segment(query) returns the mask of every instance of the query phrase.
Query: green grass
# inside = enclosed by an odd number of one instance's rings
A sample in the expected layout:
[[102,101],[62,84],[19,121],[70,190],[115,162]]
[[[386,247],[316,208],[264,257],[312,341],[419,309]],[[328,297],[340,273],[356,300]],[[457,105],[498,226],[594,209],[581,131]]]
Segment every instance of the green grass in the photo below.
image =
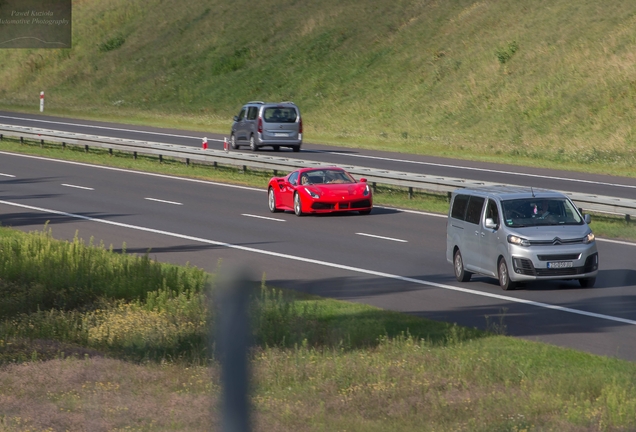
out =
[[[350,431],[525,431],[631,430],[636,428],[636,364],[505,336],[505,314],[485,332],[355,304],[270,288],[264,280],[251,289],[250,300],[254,346],[250,354],[252,389],[250,397],[254,430],[301,431],[345,430]],[[71,243],[54,240],[48,231],[25,233],[0,227],[0,309],[4,310],[0,324],[0,431],[105,429],[166,430],[209,430],[219,425],[220,370],[207,341],[215,320],[216,278],[195,268],[154,263],[143,256],[115,253],[75,238]],[[11,296],[26,297],[34,286],[44,285],[53,297],[64,298],[71,289],[52,282],[72,279],[78,268],[106,268],[95,273],[106,286],[119,284],[122,267],[130,268],[130,290],[126,295],[106,288],[97,299],[89,295],[73,309],[54,305],[34,311],[30,304],[11,301]],[[142,280],[151,266],[159,274],[181,274],[181,279],[165,278],[150,283]],[[26,260],[36,275],[48,273],[49,278],[25,280],[20,270]],[[81,278],[72,285],[77,292],[93,291],[92,280]],[[75,265],[57,265],[50,269],[50,263],[64,261]]]
[[636,4],[619,0],[593,1],[544,0],[483,2],[468,0],[441,3],[404,0],[394,2],[310,1],[285,0],[272,7],[243,0],[229,4],[219,1],[100,0],[73,4],[73,48],[60,50],[0,50],[0,107],[36,112],[41,89],[46,93],[45,113],[184,127],[228,133],[232,117],[247,100],[295,100],[304,114],[305,137],[307,141],[481,160],[631,176],[635,175],[634,61]]
[[[112,166],[142,171],[189,177],[256,187],[266,189],[269,178],[274,173],[260,170],[249,170],[245,173],[241,170],[228,167],[192,164],[188,167],[182,162],[166,158],[160,164],[156,157],[139,156],[135,161],[128,153],[113,152],[112,157],[106,150],[92,149],[87,153],[82,148],[69,146],[64,151],[57,144],[40,146],[40,144],[27,141],[21,145],[17,141],[6,138],[0,142],[0,150],[78,161],[95,164]],[[374,204],[376,205],[444,214],[449,213],[447,195],[415,190],[411,199],[409,199],[408,190],[403,188],[378,185],[374,194]],[[636,241],[636,223],[633,219],[628,222],[622,217],[595,213],[591,227],[598,237]]]

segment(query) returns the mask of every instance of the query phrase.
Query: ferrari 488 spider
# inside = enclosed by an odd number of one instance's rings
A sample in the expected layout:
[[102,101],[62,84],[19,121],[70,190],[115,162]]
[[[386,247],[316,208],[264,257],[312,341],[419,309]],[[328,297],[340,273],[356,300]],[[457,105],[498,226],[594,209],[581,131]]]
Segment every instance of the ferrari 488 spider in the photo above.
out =
[[365,179],[361,178],[359,182],[343,169],[335,167],[327,168],[304,168],[296,170],[284,177],[275,177],[270,179],[268,189],[268,202],[270,211],[274,212],[287,210],[292,211],[297,215],[324,213],[356,211],[364,215],[369,214],[372,209],[372,191]]

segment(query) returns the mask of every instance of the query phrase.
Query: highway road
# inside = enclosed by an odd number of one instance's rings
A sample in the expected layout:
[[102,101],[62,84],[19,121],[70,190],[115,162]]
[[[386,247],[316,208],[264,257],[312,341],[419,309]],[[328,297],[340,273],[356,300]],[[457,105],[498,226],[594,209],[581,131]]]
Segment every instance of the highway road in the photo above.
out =
[[[591,174],[479,162],[465,161],[420,155],[413,155],[390,152],[346,148],[308,143],[303,143],[301,153],[294,153],[284,148],[277,155],[289,154],[290,157],[332,163],[342,165],[353,165],[430,175],[461,178],[507,184],[513,184],[633,199],[636,194],[636,178],[615,177],[609,174],[605,175]],[[230,127],[228,123],[228,135],[222,135],[211,133],[127,125],[26,114],[6,112],[0,111],[0,123],[24,126],[47,128],[72,132],[200,147],[204,136],[208,138],[209,148],[223,149],[223,137],[229,138]],[[275,153],[270,149],[263,149],[262,152]],[[245,146],[239,151],[250,152]]]
[[90,237],[119,249],[125,243],[127,252],[146,253],[160,260],[182,264],[189,263],[213,272],[219,264],[226,266],[242,263],[250,268],[257,279],[265,275],[268,284],[409,313],[428,318],[481,328],[502,318],[508,335],[636,361],[636,244],[599,240],[600,271],[596,287],[584,290],[574,281],[529,284],[521,290],[504,293],[493,279],[474,277],[470,283],[459,284],[454,278],[451,265],[445,259],[445,216],[377,208],[368,216],[350,215],[297,218],[293,213],[268,213],[265,190],[214,183],[0,152],[0,224],[26,230],[41,229],[48,220],[55,237],[70,239],[77,233],[87,241]]

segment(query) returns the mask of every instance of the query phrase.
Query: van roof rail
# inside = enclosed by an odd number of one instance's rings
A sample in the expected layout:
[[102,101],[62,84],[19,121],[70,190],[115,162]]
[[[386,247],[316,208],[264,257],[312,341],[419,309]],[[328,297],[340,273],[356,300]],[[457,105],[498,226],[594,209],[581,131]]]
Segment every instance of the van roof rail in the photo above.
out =
[[250,104],[264,104],[264,102],[262,101],[250,101],[246,103]]
[[291,101],[284,101],[280,102],[281,104],[284,103],[289,103],[293,104],[295,102]]

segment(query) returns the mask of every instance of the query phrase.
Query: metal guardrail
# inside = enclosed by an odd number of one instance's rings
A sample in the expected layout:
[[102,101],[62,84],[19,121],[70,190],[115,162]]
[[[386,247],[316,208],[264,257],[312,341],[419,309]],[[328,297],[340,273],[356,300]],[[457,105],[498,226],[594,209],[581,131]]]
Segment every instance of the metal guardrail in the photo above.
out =
[[[333,166],[334,164],[255,153],[242,153],[146,141],[116,138],[28,127],[0,124],[0,140],[3,136],[29,140],[53,142],[84,147],[87,152],[90,147],[95,147],[132,153],[134,154],[157,155],[161,161],[164,156],[186,161],[188,165],[192,160],[210,164],[219,164],[245,168],[253,168],[277,171],[290,171],[302,167],[316,167]],[[496,185],[497,183],[386,170],[365,167],[337,164],[355,176],[366,178],[369,182],[388,185],[407,187],[411,193],[413,188],[438,192],[450,192],[458,188]],[[569,196],[580,208],[589,211],[625,215],[626,219],[630,219],[632,215],[636,215],[636,201],[622,198],[561,191]]]

